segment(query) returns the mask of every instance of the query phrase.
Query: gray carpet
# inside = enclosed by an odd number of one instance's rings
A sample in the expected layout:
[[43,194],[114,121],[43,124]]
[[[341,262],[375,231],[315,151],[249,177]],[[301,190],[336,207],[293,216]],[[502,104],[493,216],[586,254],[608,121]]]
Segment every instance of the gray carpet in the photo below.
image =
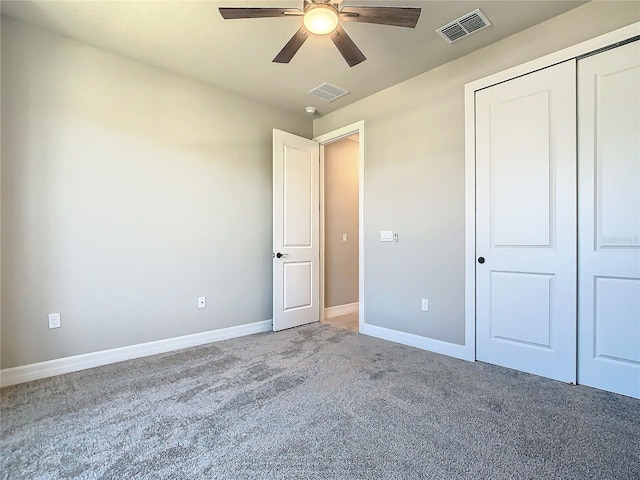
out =
[[2,478],[9,479],[103,478],[108,479],[614,479],[640,479],[640,401],[580,386],[573,386],[485,364],[461,361],[323,325],[316,324],[278,333],[266,333],[92,369],[2,389]]

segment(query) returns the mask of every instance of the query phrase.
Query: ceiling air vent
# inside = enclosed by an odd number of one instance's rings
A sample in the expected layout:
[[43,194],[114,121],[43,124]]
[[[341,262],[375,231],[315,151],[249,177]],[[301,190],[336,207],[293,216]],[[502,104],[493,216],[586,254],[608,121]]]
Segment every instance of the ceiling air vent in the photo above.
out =
[[448,43],[452,43],[473,33],[492,25],[491,23],[479,8],[476,10],[436,30],[437,33],[445,39]]
[[314,88],[306,93],[321,99],[327,102],[331,102],[341,97],[350,93],[350,92],[338,86],[326,82]]

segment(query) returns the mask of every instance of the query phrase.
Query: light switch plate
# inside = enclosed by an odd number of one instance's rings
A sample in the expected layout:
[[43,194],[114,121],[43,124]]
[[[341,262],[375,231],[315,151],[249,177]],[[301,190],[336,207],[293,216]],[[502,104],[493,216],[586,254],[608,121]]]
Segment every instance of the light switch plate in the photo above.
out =
[[347,243],[347,235],[346,233],[342,235],[342,241],[343,243]]
[[206,308],[206,297],[204,296],[200,297],[198,297],[198,309],[201,309]]
[[393,242],[394,240],[394,232],[392,231],[381,231],[380,234],[380,240],[383,242]]

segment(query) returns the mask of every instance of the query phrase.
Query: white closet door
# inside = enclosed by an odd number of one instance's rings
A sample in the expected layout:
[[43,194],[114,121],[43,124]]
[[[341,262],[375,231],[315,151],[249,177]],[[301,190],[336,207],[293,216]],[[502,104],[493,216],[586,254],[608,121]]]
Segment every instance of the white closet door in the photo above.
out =
[[476,93],[476,233],[476,253],[486,261],[476,263],[476,355],[479,360],[564,381],[576,381],[576,120],[575,61],[569,61],[496,85]]
[[579,123],[579,358],[578,381],[583,384],[635,397],[640,397],[640,42],[635,42],[578,61]]

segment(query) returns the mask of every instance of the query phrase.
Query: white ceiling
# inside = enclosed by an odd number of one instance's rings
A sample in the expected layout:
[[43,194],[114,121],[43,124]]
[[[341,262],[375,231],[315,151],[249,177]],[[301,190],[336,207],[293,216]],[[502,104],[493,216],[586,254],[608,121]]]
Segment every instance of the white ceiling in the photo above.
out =
[[[103,49],[195,78],[225,90],[253,98],[299,114],[309,105],[317,106],[319,115],[325,114],[576,7],[585,1],[540,0],[496,1],[454,1],[344,0],[342,5],[423,7],[421,17],[415,29],[351,22],[345,23],[344,28],[368,58],[365,62],[350,69],[328,37],[311,37],[289,64],[276,64],[271,61],[302,23],[301,17],[223,20],[218,11],[219,6],[237,6],[302,7],[302,0],[168,1],[79,1],[3,0],[1,6],[3,14],[55,31]],[[436,29],[479,7],[494,25],[450,45],[435,33]],[[325,81],[344,87],[352,93],[331,103],[306,95],[307,91]]]

